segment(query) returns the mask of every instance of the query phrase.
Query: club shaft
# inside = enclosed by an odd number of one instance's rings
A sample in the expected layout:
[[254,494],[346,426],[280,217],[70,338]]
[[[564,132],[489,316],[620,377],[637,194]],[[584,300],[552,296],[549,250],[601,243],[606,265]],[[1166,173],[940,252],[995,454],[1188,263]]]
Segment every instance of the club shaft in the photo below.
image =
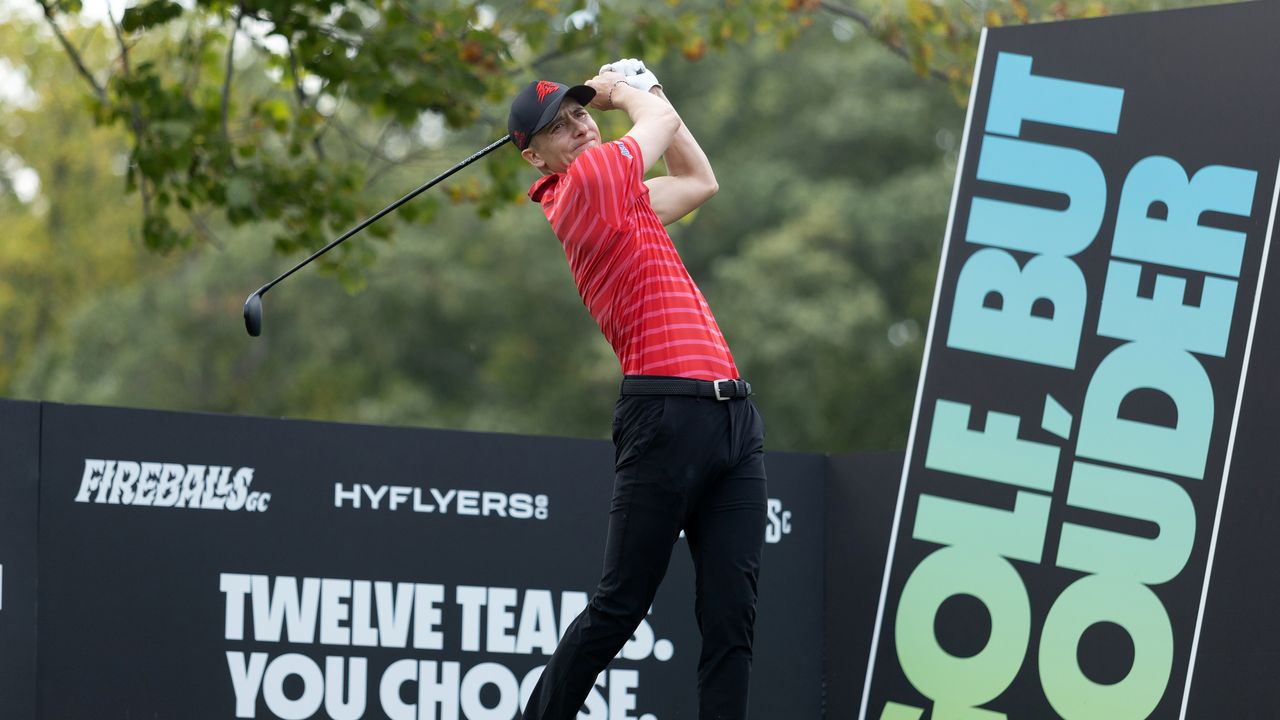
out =
[[256,293],[259,297],[280,282],[335,247],[418,195],[511,140],[509,134],[493,142],[460,162],[448,170],[419,187],[354,227],[259,289]]

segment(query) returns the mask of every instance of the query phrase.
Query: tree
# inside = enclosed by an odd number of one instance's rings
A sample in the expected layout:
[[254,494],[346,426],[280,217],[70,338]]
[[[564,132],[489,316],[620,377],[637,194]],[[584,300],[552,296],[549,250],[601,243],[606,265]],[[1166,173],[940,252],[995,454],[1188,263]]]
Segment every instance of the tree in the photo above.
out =
[[[672,57],[656,66],[674,100],[716,164],[722,192],[692,218],[672,228],[673,237],[724,326],[742,369],[759,388],[773,449],[846,450],[900,446],[906,430],[962,114],[942,83],[921,84],[901,61],[865,43],[838,40],[826,31],[781,57],[767,37],[693,64]],[[252,280],[279,272],[268,248],[244,231],[226,239],[224,251],[208,247],[189,254],[176,274],[101,295],[75,312],[62,336],[46,344],[20,380],[21,394],[49,399],[530,433],[601,436],[616,390],[618,365],[574,291],[562,252],[536,208],[524,201],[480,218],[463,206],[443,205],[430,226],[403,227],[373,251],[368,291],[351,298],[314,274],[301,275],[270,297],[264,336],[246,342],[237,309]],[[480,139],[455,133],[441,151],[446,156]],[[408,167],[391,171],[383,182],[391,187],[408,184]],[[147,337],[145,344],[120,345],[128,337]]]
[[[265,337],[246,342],[238,313],[246,291],[283,269],[265,235],[298,236],[284,219],[235,225],[214,204],[192,209],[188,218],[207,213],[208,236],[219,238],[164,262],[163,272],[89,291],[58,307],[35,352],[23,352],[9,368],[17,395],[52,400],[599,437],[616,391],[617,363],[575,295],[562,254],[534,206],[494,194],[505,182],[517,198],[532,176],[511,151],[493,154],[438,196],[418,198],[396,216],[430,221],[380,226],[386,242],[352,241],[331,266],[354,288],[367,276],[371,290],[355,297],[336,291],[329,280],[307,272],[271,295]],[[713,159],[723,189],[714,201],[671,230],[679,249],[719,317],[744,372],[759,388],[772,448],[839,451],[900,447],[907,430],[963,115],[948,82],[923,81],[858,23],[818,7],[802,40],[780,55],[775,35],[762,33],[742,41],[720,36],[724,51],[712,53],[697,45],[652,61],[684,116]],[[431,113],[409,129],[348,99],[334,109],[320,145],[330,162],[356,164],[362,180],[340,198],[353,208],[375,209],[493,138],[504,114],[501,101],[477,104],[480,119],[456,130]],[[248,52],[236,61],[230,108],[245,107],[288,77],[268,56]],[[94,217],[120,212],[118,195],[92,187],[68,232],[92,235]],[[538,57],[537,73],[570,78],[582,74],[593,46]],[[138,50],[174,58],[180,35]],[[122,246],[126,229],[109,228],[104,248]],[[39,144],[22,152],[45,173]],[[298,162],[310,162],[316,148],[304,143]],[[119,56],[113,31],[99,36]],[[102,142],[80,151],[94,157]]]
[[[41,339],[55,336],[66,313],[105,289],[126,285],[169,262],[144,250],[135,212],[127,205],[123,190],[128,144],[123,134],[112,128],[96,127],[85,109],[74,72],[59,49],[41,41],[28,22],[14,18],[0,23],[0,62],[19,78],[27,91],[21,101],[0,101],[0,225],[6,230],[0,253],[0,393],[10,392],[15,373],[29,360]],[[85,33],[82,52],[91,62],[103,61],[108,50],[101,33]],[[24,174],[37,181],[21,191],[12,178]]]
[[[106,67],[81,56],[63,24],[79,9],[79,0],[36,0],[90,92],[97,122],[126,128],[131,141],[129,188],[140,196],[146,244],[161,251],[183,245],[204,234],[199,223],[180,228],[179,217],[219,210],[231,224],[278,221],[277,248],[287,252],[314,246],[370,209],[347,199],[377,173],[377,166],[398,161],[405,151],[392,148],[441,124],[453,131],[480,124],[500,137],[505,118],[491,110],[548,60],[576,53],[582,67],[621,52],[658,59],[669,46],[684,47],[691,57],[703,53],[708,40],[718,45],[763,23],[781,21],[774,30],[781,39],[793,36],[799,26],[766,0],[688,7],[664,5],[624,11],[605,3],[510,2],[487,4],[457,0],[355,0],[339,7],[325,0],[201,0],[188,8],[170,0],[147,0],[126,10],[120,22],[111,22],[117,53]],[[453,197],[473,201],[484,213],[519,196],[513,181],[517,159],[488,163],[487,182],[457,184]],[[239,88],[242,67],[263,64],[275,81],[246,91]],[[353,114],[385,121],[377,135],[362,137],[348,126]]]
[[983,28],[1097,17],[1115,13],[1155,10],[1201,4],[1206,2],[1195,0],[964,0],[948,2],[940,0],[896,0],[882,3],[879,13],[865,12],[848,0],[791,0],[808,11],[825,13],[834,18],[861,26],[889,50],[908,62],[918,75],[937,79],[949,85],[958,101],[965,102],[972,79],[978,42]]
[[[144,238],[149,247],[166,251],[208,235],[205,215],[219,212],[233,225],[269,221],[279,224],[275,245],[282,253],[314,248],[374,209],[349,198],[404,155],[424,150],[418,139],[442,125],[452,131],[481,125],[492,138],[505,134],[501,105],[517,86],[557,58],[574,57],[576,73],[617,55],[640,56],[657,63],[674,48],[695,62],[709,51],[764,35],[785,47],[816,22],[856,23],[887,48],[908,60],[918,73],[944,79],[962,100],[970,79],[980,26],[1097,15],[1112,8],[1170,3],[1085,0],[1025,0],[954,2],[911,0],[881,3],[873,14],[849,0],[672,0],[655,4],[600,0],[477,1],[471,0],[351,0],[339,6],[326,0],[200,0],[188,6],[169,0],[142,0],[111,25],[117,51],[108,63],[81,56],[65,28],[82,0],[36,0],[88,89],[98,123],[126,128],[131,146],[128,188],[139,195]],[[453,199],[473,201],[484,215],[519,196],[516,159],[508,156],[487,164],[484,183],[474,176],[453,187]],[[264,65],[273,81],[246,89],[240,87],[245,66]],[[365,137],[348,126],[352,116],[379,118],[382,129]]]

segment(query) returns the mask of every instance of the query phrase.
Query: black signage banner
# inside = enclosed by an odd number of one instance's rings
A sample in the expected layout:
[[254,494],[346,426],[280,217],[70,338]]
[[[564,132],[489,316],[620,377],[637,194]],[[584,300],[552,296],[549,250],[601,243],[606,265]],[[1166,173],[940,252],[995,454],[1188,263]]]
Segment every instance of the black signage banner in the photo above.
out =
[[35,718],[36,646],[36,583],[37,577],[36,522],[38,472],[39,418],[41,407],[38,403],[0,401],[0,545],[0,718]]
[[857,715],[874,627],[879,583],[884,571],[904,455],[901,451],[828,456],[825,487],[826,569],[824,575],[825,632],[824,669],[825,684],[824,717],[834,720],[846,720]]
[[[1276,403],[1240,414],[1275,365],[1245,372],[1256,337],[1276,334],[1280,313],[1258,314],[1275,213],[1280,140],[1280,94],[1275,93],[1280,3],[1259,2],[989,31],[984,35],[886,573],[859,717],[882,720],[1032,718],[1181,718],[1194,694],[1199,643],[1213,627],[1214,561],[1219,539],[1235,535],[1222,521],[1224,504],[1274,496],[1274,472],[1263,472],[1263,448],[1252,443],[1247,463],[1233,458],[1237,440],[1276,426]],[[1262,550],[1233,542],[1233,552],[1257,555]],[[1199,717],[1231,717],[1214,709]]]
[[[565,627],[586,602],[600,572],[613,465],[612,445],[602,442],[51,405],[43,406],[39,693],[42,717],[278,718],[512,720]],[[770,507],[757,636],[751,712],[763,718],[821,716],[822,456],[770,455]],[[700,643],[693,614],[692,566],[682,540],[652,612],[594,689],[580,718],[596,720],[666,720],[696,717],[696,666]]]
[[1274,549],[1280,547],[1280,478],[1275,459],[1277,431],[1280,426],[1280,384],[1274,376],[1280,366],[1280,264],[1273,257],[1268,266],[1258,325],[1250,355],[1248,377],[1230,465],[1230,477],[1221,517],[1187,711],[1186,718],[1270,718],[1280,706],[1280,615],[1280,563],[1274,559]]

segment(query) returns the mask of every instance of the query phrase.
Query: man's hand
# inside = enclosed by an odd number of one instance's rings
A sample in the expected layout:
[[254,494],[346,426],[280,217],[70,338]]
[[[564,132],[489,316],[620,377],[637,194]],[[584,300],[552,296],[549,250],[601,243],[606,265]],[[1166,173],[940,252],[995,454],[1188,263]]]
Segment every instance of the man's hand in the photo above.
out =
[[620,83],[626,83],[627,79],[620,72],[602,69],[601,73],[585,82],[585,84],[595,90],[596,94],[590,103],[591,107],[605,111],[614,109],[612,101],[612,93],[614,86]]
[[621,73],[611,70],[605,70],[584,83],[597,92],[589,105],[600,110],[622,109],[629,117],[633,125],[627,135],[635,141],[640,151],[645,170],[649,169],[665,152],[681,126],[681,120],[670,103],[657,94],[637,91]]
[[633,87],[644,92],[649,92],[652,88],[661,86],[655,74],[651,71],[646,70],[636,75],[630,76],[626,78],[627,83]]
[[601,72],[612,71],[620,73],[624,76],[628,84],[643,92],[648,92],[655,86],[662,87],[655,74],[647,69],[642,60],[631,58],[624,58],[602,66]]

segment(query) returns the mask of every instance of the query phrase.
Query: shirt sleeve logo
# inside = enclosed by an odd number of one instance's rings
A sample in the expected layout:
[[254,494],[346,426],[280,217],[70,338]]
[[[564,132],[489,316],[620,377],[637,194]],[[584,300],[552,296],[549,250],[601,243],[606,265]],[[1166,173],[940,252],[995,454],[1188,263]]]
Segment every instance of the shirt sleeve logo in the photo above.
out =
[[623,141],[618,140],[613,143],[619,148],[622,155],[628,159],[633,158],[631,154]]

